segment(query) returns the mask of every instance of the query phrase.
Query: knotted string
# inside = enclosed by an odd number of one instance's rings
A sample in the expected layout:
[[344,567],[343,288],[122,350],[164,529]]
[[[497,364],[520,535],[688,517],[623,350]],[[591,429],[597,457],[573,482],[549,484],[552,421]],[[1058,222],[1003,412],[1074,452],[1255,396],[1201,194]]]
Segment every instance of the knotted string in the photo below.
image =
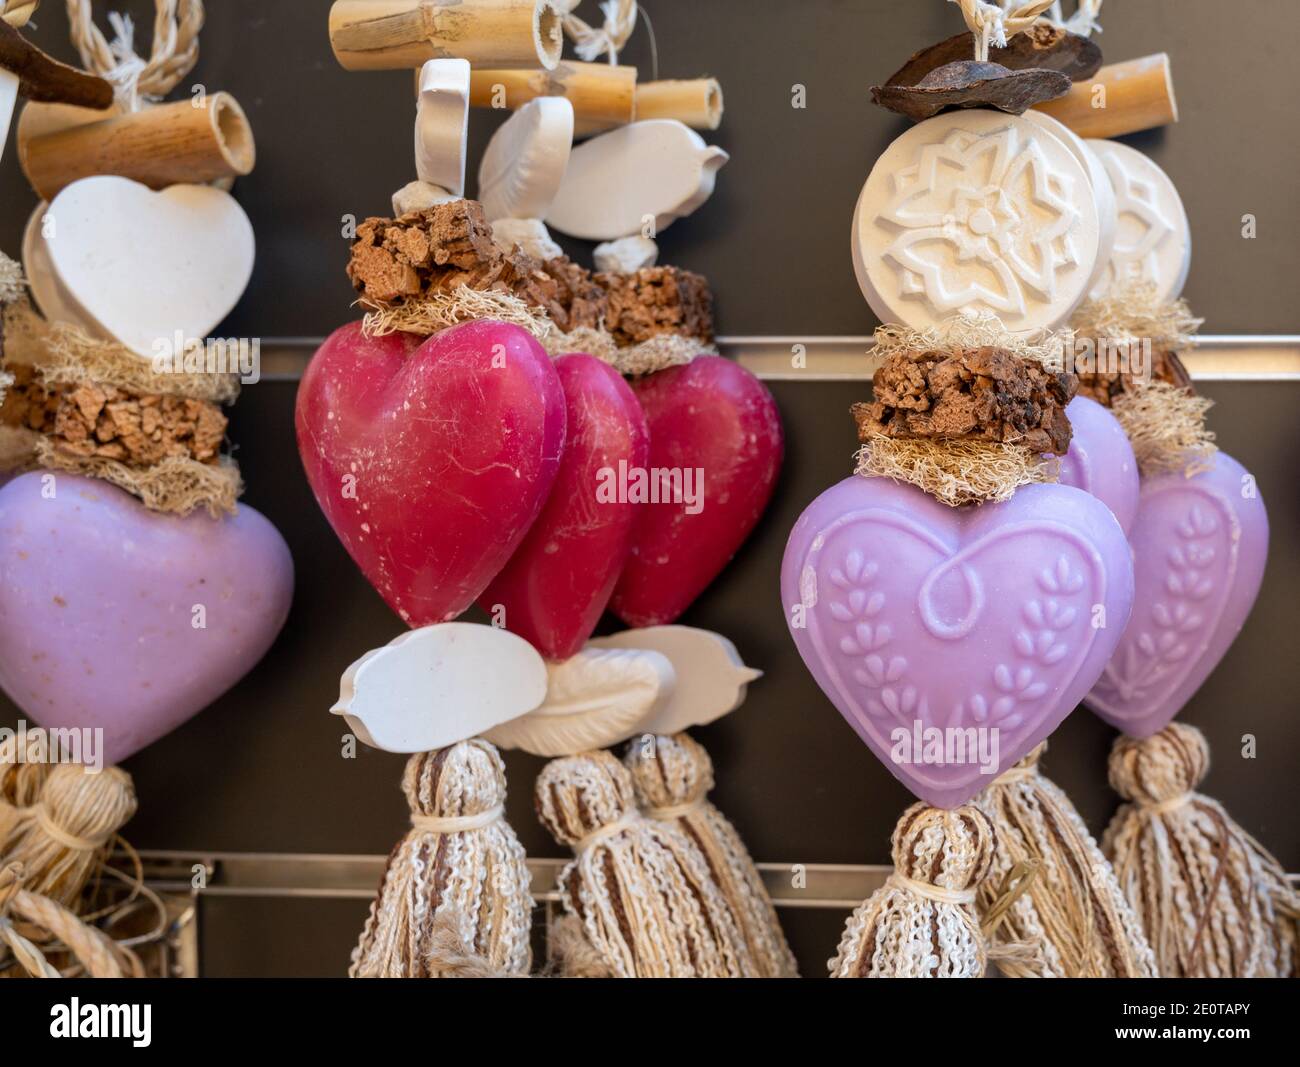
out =
[[566,0],[567,10],[562,21],[563,29],[574,43],[575,51],[581,59],[590,62],[602,54],[607,54],[610,65],[617,65],[619,51],[623,49],[635,28],[638,12],[637,0],[605,0],[599,5],[606,21],[598,29],[572,13],[582,0]]
[[959,5],[965,22],[973,36],[975,45],[974,58],[977,62],[988,62],[990,46],[1006,47],[1009,39],[1030,28],[1039,15],[1052,6],[1053,0],[1032,0],[1013,9],[1007,8],[980,0],[948,0]]
[[1064,17],[1060,0],[1054,0],[1050,11],[1046,16],[1046,20],[1059,28],[1076,35],[1087,37],[1093,32],[1102,33],[1102,28],[1098,20],[1103,0],[1079,0],[1076,11],[1068,19]]
[[134,51],[134,25],[131,17],[115,12],[108,13],[108,20],[114,35],[111,43],[94,23],[90,0],[67,0],[71,39],[86,69],[102,77],[113,85],[118,107],[128,114],[161,101],[192,69],[198,59],[198,36],[204,21],[203,0],[157,0],[153,37],[148,61]]

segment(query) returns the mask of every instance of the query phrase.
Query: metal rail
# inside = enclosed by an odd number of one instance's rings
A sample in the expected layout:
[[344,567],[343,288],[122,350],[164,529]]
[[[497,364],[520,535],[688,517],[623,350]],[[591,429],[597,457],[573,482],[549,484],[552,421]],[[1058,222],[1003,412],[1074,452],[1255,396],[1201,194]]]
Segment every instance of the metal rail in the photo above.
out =
[[[729,336],[717,338],[720,351],[767,381],[846,381],[870,379],[878,364],[870,355],[871,337],[799,336]],[[1196,348],[1181,356],[1194,381],[1300,381],[1300,335],[1209,335],[1200,337]],[[292,381],[299,378],[321,338],[264,338],[261,342],[262,380]]]

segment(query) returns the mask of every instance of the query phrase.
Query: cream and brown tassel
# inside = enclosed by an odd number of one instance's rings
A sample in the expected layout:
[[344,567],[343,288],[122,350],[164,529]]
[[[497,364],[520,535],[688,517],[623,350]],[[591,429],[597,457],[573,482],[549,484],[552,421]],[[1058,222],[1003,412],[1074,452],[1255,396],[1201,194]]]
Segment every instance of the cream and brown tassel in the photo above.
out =
[[35,805],[51,768],[48,758],[48,746],[44,730],[26,735],[24,751],[20,751],[18,736],[10,737],[0,742],[0,858],[7,853],[11,840],[20,828],[27,812]]
[[97,772],[78,764],[61,764],[50,769],[35,803],[21,812],[4,852],[4,862],[22,866],[24,891],[50,899],[75,911],[80,906],[83,889],[105,858],[119,830],[134,815],[137,805],[131,776],[119,768],[109,766]]
[[530,929],[533,904],[524,850],[504,817],[506,786],[504,766],[495,747],[482,739],[474,739],[413,756],[407,762],[402,785],[411,813],[412,827],[391,854],[349,970],[350,977],[455,977],[486,974],[527,975],[531,961]]
[[785,939],[773,905],[745,845],[731,822],[707,799],[714,786],[713,764],[706,750],[684,732],[669,736],[648,736],[632,741],[625,758],[643,815],[679,827],[696,843],[714,880],[731,909],[755,969],[748,977],[798,977],[797,965]]
[[972,805],[945,811],[919,802],[906,811],[895,828],[891,841],[895,869],[884,885],[853,912],[846,925],[836,958],[828,963],[832,978],[914,977],[919,978],[976,978],[984,976],[988,954],[976,907],[977,890],[991,873],[995,850],[994,831],[985,814]]
[[1040,774],[1039,761],[1047,746],[1044,742],[1000,776],[974,802],[993,822],[996,839],[992,876],[979,887],[979,907],[987,920],[1002,883],[1014,869],[1035,869],[1036,875],[988,932],[992,943],[1041,942],[1043,967],[1027,974],[1004,969],[1010,976],[1041,977],[1157,977],[1154,958],[1137,918],[1121,892],[1112,869],[1063,790]]
[[1300,902],[1278,861],[1228,815],[1220,803],[1194,791],[1209,769],[1209,750],[1202,732],[1185,724],[1172,723],[1147,739],[1118,737],[1110,754],[1109,782],[1125,801],[1103,836],[1103,848],[1113,865],[1120,885],[1145,928],[1162,977],[1288,977],[1300,974]]
[[616,977],[743,977],[754,969],[727,903],[711,878],[705,861],[694,841],[675,825],[644,818],[637,809],[632,779],[626,768],[610,752],[596,751],[553,760],[544,767],[536,783],[536,805],[540,820],[558,842],[573,847],[576,856],[560,873],[559,886],[564,908],[577,921],[590,952],[570,942],[563,953],[571,960],[582,960],[580,968],[565,968],[564,974],[608,973]]

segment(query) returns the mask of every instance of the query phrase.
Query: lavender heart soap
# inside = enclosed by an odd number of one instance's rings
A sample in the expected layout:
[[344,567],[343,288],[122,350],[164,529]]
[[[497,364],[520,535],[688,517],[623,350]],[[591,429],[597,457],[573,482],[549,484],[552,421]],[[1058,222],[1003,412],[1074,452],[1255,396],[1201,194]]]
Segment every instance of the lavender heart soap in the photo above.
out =
[[1107,408],[1087,397],[1078,396],[1065,409],[1073,430],[1070,448],[1060,461],[1059,482],[1091,493],[1108,506],[1127,535],[1137,515],[1140,485],[1140,477],[1132,446],[1121,424]]
[[1100,717],[1133,737],[1147,737],[1161,730],[1174,718],[1219,663],[1242,628],[1261,586],[1270,537],[1266,509],[1251,475],[1233,458],[1219,451],[1208,469],[1189,478],[1178,472],[1142,479],[1137,518],[1129,537],[1133,548],[1137,594],[1133,614],[1114,655],[1086,702]]
[[1051,733],[1092,687],[1116,646],[1133,603],[1133,572],[1128,545],[1112,511],[1090,494],[1061,485],[1027,485],[1008,502],[953,510],[913,486],[853,475],[824,492],[805,511],[790,534],[782,566],[782,595],[788,624],[802,658],[831,702],[882,762],[914,794],[935,806],[954,807],[967,801]]
[[267,651],[286,619],[292,595],[293,565],[287,546],[270,521],[243,504],[235,515],[214,519],[200,511],[181,518],[148,511],[131,495],[109,484],[69,474],[28,473],[0,487],[0,685],[28,718],[46,727],[102,728],[104,762],[118,763],[192,717],[236,683]]

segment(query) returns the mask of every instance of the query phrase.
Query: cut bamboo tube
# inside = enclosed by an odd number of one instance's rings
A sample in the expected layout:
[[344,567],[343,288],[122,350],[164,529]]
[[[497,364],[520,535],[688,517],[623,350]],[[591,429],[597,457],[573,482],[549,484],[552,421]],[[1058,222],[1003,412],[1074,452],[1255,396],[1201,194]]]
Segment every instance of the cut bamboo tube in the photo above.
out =
[[335,57],[345,69],[354,71],[413,68],[435,58],[464,58],[474,66],[554,70],[563,48],[562,12],[556,0],[336,0],[329,14],[329,34]]
[[721,124],[723,113],[723,97],[720,83],[711,77],[691,80],[671,80],[642,83],[636,88],[635,117],[637,121],[655,119],[674,119],[696,130],[717,130]]
[[559,62],[554,71],[534,70],[472,70],[470,104],[480,107],[504,107],[515,110],[539,96],[562,96],[569,99],[574,108],[575,134],[590,133],[633,122],[635,110],[637,73],[635,67],[573,61]]
[[69,183],[84,177],[107,174],[130,178],[157,189],[176,183],[197,183],[248,174],[255,163],[255,142],[248,121],[235,99],[223,91],[207,95],[200,104],[185,99],[94,123],[76,125],[31,138],[20,144],[20,162],[31,186],[47,202]]
[[1110,138],[1178,122],[1178,113],[1168,54],[1159,53],[1137,59],[1103,66],[1092,79],[1076,83],[1066,95],[1038,104],[1036,108],[1059,120],[1083,138]]

